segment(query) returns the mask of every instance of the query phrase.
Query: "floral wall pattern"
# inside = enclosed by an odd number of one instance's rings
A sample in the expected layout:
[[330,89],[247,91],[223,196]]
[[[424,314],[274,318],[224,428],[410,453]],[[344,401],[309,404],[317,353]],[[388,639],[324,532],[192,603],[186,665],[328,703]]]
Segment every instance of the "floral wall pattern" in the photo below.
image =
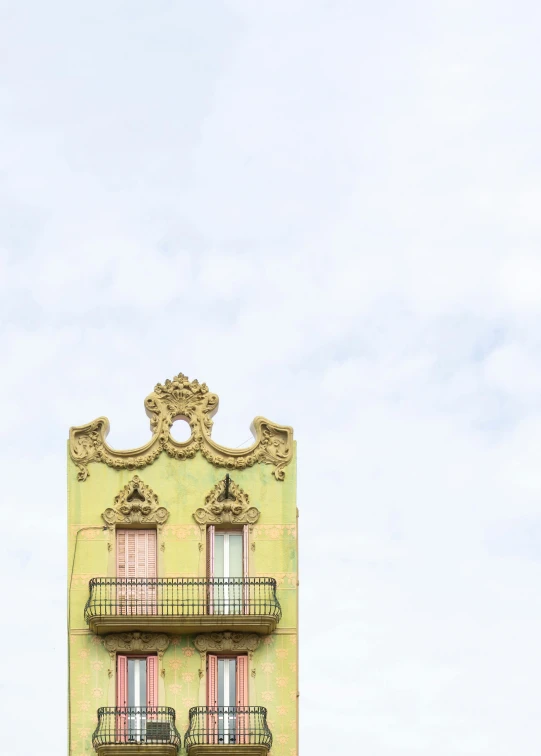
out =
[[[249,573],[253,576],[274,577],[277,581],[277,595],[282,607],[282,619],[274,633],[264,637],[249,659],[249,704],[266,706],[273,739],[272,756],[297,756],[297,589],[297,516],[295,492],[295,466],[293,462],[284,481],[277,481],[269,467],[261,465],[233,472],[232,476],[262,513],[259,520],[250,530]],[[114,706],[116,695],[116,667],[101,639],[90,632],[84,620],[84,607],[88,597],[88,581],[93,577],[114,577],[116,573],[114,532],[103,529],[102,513],[134,475],[131,471],[95,464],[86,481],[78,481],[76,465],[69,459],[68,550],[69,614],[70,633],[69,638],[70,756],[86,756],[93,753],[92,735],[97,723],[97,709],[101,706]],[[160,504],[168,509],[170,517],[158,533],[158,575],[166,577],[205,577],[206,563],[204,530],[193,520],[193,513],[223,474],[198,454],[194,459],[179,460],[162,455],[152,464],[137,474],[158,495]],[[175,708],[177,729],[183,738],[187,727],[189,708],[206,703],[206,680],[205,657],[194,646],[194,635],[173,635],[160,663],[158,702]]]

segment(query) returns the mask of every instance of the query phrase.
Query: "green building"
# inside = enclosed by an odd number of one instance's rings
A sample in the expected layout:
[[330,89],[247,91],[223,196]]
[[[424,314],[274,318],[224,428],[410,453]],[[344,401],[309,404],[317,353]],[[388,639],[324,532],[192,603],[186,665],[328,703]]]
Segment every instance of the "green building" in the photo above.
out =
[[[218,408],[218,397],[204,385],[180,375],[157,386],[144,402],[153,437],[144,447],[120,452],[107,446],[108,420],[104,418],[70,430],[68,465],[69,756],[85,756],[95,750],[99,756],[173,756],[184,751],[191,756],[295,756],[298,752],[298,606],[296,460],[292,429],[258,417],[253,421],[254,445],[245,449],[227,449],[211,440],[212,418]],[[191,437],[179,443],[170,434],[172,423],[179,418],[190,424]]]

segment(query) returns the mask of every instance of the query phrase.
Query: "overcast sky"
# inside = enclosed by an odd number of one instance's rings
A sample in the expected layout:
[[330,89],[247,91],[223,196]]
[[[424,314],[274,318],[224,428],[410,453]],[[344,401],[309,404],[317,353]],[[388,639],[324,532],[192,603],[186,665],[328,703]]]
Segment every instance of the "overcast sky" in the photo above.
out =
[[106,414],[111,420],[110,444],[122,449],[144,444],[150,434],[142,400],[156,384],[181,371],[208,384],[222,400],[212,437],[235,448],[249,442],[249,423],[257,414],[294,427],[298,443],[301,561],[301,755],[345,752],[385,756],[537,756],[539,749],[541,526],[541,212],[540,4],[497,0],[196,0],[0,0],[0,305],[2,313],[2,522],[2,748],[6,754],[55,756],[66,751],[65,601],[66,443],[68,428]]

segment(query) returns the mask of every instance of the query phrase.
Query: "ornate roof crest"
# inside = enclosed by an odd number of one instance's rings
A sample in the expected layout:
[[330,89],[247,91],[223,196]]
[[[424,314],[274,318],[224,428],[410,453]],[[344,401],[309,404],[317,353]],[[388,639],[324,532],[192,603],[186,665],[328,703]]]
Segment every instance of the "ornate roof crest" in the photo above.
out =
[[[69,448],[71,457],[78,469],[78,479],[83,482],[89,475],[88,464],[101,462],[118,469],[139,469],[151,464],[163,452],[177,459],[191,458],[200,452],[212,465],[232,470],[246,468],[258,463],[274,465],[273,473],[277,480],[284,480],[285,468],[293,456],[293,431],[290,427],[277,425],[262,417],[256,417],[251,426],[256,441],[247,449],[230,449],[217,444],[211,439],[212,419],[218,408],[218,395],[209,392],[207,385],[196,380],[191,381],[181,373],[174,378],[156,385],[154,391],[145,399],[145,407],[153,435],[148,444],[133,450],[115,450],[108,446],[105,440],[109,430],[109,421],[103,416],[86,425],[71,428]],[[170,434],[174,420],[184,418],[191,427],[191,436],[186,442],[177,442]]]

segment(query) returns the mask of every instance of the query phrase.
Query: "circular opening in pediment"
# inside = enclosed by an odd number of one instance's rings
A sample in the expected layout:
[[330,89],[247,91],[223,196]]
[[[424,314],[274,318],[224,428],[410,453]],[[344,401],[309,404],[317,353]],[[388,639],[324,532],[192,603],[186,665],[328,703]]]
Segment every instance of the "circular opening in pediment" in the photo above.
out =
[[184,443],[190,440],[192,433],[187,417],[182,416],[173,419],[173,423],[170,430],[170,434],[173,439],[174,440],[179,443]]

